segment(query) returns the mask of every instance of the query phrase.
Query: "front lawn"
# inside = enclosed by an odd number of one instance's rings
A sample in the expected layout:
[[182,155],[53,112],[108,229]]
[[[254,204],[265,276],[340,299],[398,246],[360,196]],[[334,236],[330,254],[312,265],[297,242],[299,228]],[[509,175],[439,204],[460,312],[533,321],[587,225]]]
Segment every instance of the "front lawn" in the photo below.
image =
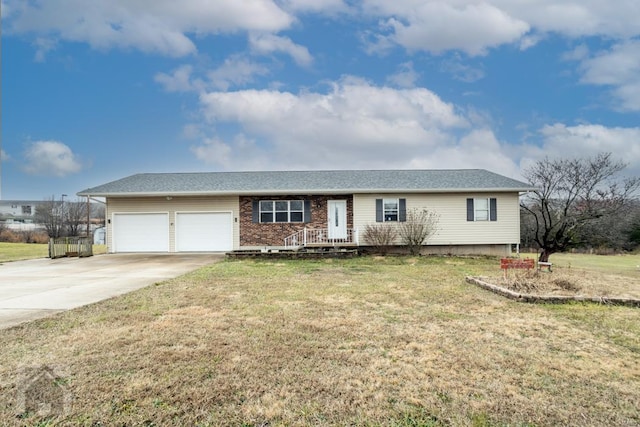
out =
[[[16,243],[0,242],[0,262],[23,260],[37,258],[45,258],[49,256],[48,249],[48,244],[28,243]],[[106,245],[93,245],[93,249],[94,255],[102,254],[106,253]]]
[[0,332],[0,425],[33,425],[43,420],[34,413],[15,417],[20,365],[54,365],[66,374],[61,380],[75,399],[64,418],[52,419],[52,425],[235,425],[384,425],[389,426],[508,425],[519,426],[576,425],[640,425],[640,311],[635,308],[574,304],[562,306],[515,303],[464,282],[465,275],[492,275],[500,267],[497,259],[380,257],[366,257],[350,260],[296,261],[228,261],[206,267],[185,276],[120,297]]
[[[551,255],[550,260],[555,267],[560,267],[566,269],[589,270],[594,270],[606,274],[611,274],[626,275],[634,277],[639,277],[640,269],[640,255],[636,254],[604,255],[583,254],[573,253],[559,253]],[[539,255],[530,253],[528,254],[521,254],[523,258],[527,257],[537,259]]]
[[0,242],[0,262],[20,260],[36,258],[43,258],[48,256],[48,244],[28,243],[16,243]]

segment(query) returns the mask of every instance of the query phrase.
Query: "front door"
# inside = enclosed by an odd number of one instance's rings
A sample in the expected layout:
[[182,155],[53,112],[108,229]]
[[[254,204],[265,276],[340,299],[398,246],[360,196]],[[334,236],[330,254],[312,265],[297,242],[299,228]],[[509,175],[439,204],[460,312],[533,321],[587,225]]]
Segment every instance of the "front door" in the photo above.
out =
[[329,239],[347,239],[347,204],[346,200],[328,200],[328,235]]

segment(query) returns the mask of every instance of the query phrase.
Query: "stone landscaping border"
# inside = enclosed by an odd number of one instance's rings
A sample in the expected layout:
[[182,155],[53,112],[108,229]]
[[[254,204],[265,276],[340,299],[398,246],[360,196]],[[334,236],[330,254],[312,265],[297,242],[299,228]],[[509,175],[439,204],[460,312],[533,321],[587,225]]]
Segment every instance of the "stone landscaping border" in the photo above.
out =
[[467,276],[465,280],[469,283],[474,284],[482,288],[493,292],[510,299],[521,302],[532,303],[550,303],[557,304],[573,302],[585,302],[602,304],[627,306],[640,308],[640,300],[631,298],[605,297],[569,296],[534,295],[516,292],[506,288],[489,283],[475,277]]

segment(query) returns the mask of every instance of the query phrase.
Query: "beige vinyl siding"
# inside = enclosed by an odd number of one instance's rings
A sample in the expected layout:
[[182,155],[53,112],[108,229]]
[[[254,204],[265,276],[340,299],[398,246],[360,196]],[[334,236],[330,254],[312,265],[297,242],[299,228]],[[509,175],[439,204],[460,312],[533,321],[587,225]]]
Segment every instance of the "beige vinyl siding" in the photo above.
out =
[[[107,198],[107,209],[106,216],[107,220],[113,220],[113,213],[169,213],[169,252],[176,252],[175,235],[176,212],[228,212],[232,213],[233,229],[233,249],[239,248],[239,228],[237,219],[239,214],[239,198],[235,196],[207,197],[182,197],[174,196],[169,200],[165,197],[147,197]],[[113,243],[112,224],[107,223],[107,243],[109,252],[113,252],[112,241]]]
[[[381,198],[405,198],[407,210],[414,208],[424,208],[438,212],[439,218],[438,230],[426,243],[430,245],[473,245],[506,244],[518,243],[520,239],[519,204],[519,198],[517,193],[461,193],[459,194],[386,194],[354,195],[354,227],[359,229],[361,236],[366,225],[376,223],[375,206],[375,200]],[[497,221],[467,221],[466,198],[491,198],[497,198]]]

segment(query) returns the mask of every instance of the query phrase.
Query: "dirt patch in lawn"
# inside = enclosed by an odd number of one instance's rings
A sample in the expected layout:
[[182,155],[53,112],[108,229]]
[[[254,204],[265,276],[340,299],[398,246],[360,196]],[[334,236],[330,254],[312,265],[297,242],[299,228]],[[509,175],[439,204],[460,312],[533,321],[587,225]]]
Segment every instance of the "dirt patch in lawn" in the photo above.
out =
[[509,271],[506,276],[499,274],[480,278],[484,281],[520,293],[541,296],[576,296],[594,298],[613,298],[640,299],[640,270],[636,277],[588,270],[566,268],[564,269],[556,269],[552,272],[532,270],[526,271],[519,270],[515,271]]

